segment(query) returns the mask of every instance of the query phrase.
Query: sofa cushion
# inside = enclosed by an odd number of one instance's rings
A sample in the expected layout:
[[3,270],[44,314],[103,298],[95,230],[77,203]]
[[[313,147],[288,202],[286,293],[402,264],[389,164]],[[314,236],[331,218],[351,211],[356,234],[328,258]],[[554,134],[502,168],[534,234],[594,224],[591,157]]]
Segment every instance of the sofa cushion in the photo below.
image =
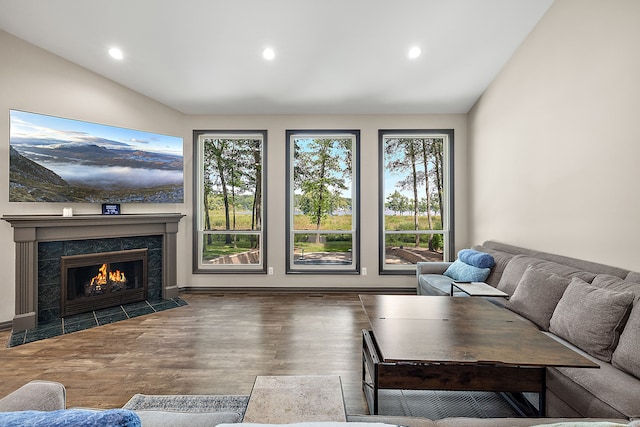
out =
[[634,298],[633,294],[629,292],[619,292],[590,285],[578,278],[573,278],[557,305],[550,322],[550,331],[572,343],[593,356],[605,361],[610,361],[625,323]]
[[504,271],[497,288],[512,296],[522,276],[529,265],[552,272],[560,276],[569,278],[578,277],[585,281],[590,283],[594,278],[596,274],[560,264],[525,255],[515,255],[508,264]]
[[634,303],[634,307],[621,335],[617,346],[612,357],[612,362],[614,366],[628,373],[640,378],[640,359],[638,356],[640,353],[640,283],[633,282],[634,277],[631,272],[625,280],[609,275],[597,275],[592,284],[598,287],[620,291],[626,291],[633,292],[635,296]]
[[551,368],[547,369],[546,383],[548,388],[555,394],[562,397],[577,412],[589,417],[612,418],[630,418],[640,413],[640,403],[633,393],[640,393],[640,382],[633,377],[617,369],[610,364],[604,362],[599,369],[583,368]]
[[308,421],[306,422],[298,422],[278,424],[256,423],[219,424],[219,427],[402,427],[395,424],[388,424],[379,422],[375,422],[343,421],[345,422],[337,421]]
[[634,299],[636,302],[640,300],[640,283],[636,283],[610,275],[603,274],[599,274],[593,279],[592,285],[597,287],[609,289],[622,292],[627,291],[633,293],[635,297]]
[[495,261],[495,266],[492,268],[490,273],[485,282],[495,287],[499,284],[500,280],[507,265],[511,260],[514,256],[513,254],[506,252],[499,251],[487,248],[483,246],[477,245],[473,247],[474,249],[488,253],[492,255]]
[[[368,415],[348,415],[348,421],[394,424],[409,427],[529,427],[543,423],[549,424],[554,423],[584,423],[577,426],[582,427],[604,427],[594,423],[615,423],[604,426],[608,427],[629,426],[624,420],[606,420],[590,418],[479,418],[473,418],[453,417],[436,420],[432,420],[425,418],[406,416]],[[570,427],[566,424],[561,427]]]
[[79,427],[100,427],[104,426],[123,427],[140,427],[141,423],[140,419],[136,413],[132,411],[124,409],[95,410],[79,409],[63,409],[65,410],[47,411],[30,411],[8,412],[0,412],[0,425],[4,427],[66,427],[70,426]]
[[421,274],[418,279],[418,285],[420,289],[420,295],[437,296],[446,296],[450,295],[452,278],[451,277],[438,274]]
[[[626,419],[640,416],[640,399],[636,399],[640,394],[640,380],[616,368],[610,364],[594,357],[549,332],[545,332],[548,336],[562,343],[588,359],[598,364],[599,368],[548,368],[546,377],[547,389],[547,395],[553,394],[559,396],[578,414],[584,417],[592,417]],[[554,413],[548,415],[555,416],[575,416],[563,410],[562,415]]]
[[480,268],[491,268],[495,265],[495,261],[492,255],[472,249],[463,249],[458,252],[458,259],[467,264]]
[[508,244],[490,240],[482,242],[482,247],[497,251],[509,253],[515,255],[526,255],[535,256],[536,251],[518,246]]
[[475,281],[482,282],[486,279],[490,272],[490,268],[479,268],[465,263],[458,259],[444,272],[444,275],[448,276],[453,279],[459,281]]
[[542,419],[532,420],[531,418],[519,419],[491,419],[479,420],[471,419],[449,419],[436,422],[436,427],[516,427],[520,426],[533,427],[628,427],[629,423],[619,423],[602,420],[596,421],[584,421],[583,419],[565,420],[554,420]]
[[[426,418],[414,416],[394,415],[371,415],[355,414],[351,415],[347,414],[347,421],[350,423],[356,422],[361,423],[381,423],[409,427],[436,427],[436,423],[433,420]],[[347,427],[352,426],[349,423]]]
[[628,281],[636,283],[640,283],[640,272],[638,272],[630,271],[625,278],[626,281]]
[[535,323],[539,327],[545,331],[549,329],[551,318],[558,303],[571,280],[548,271],[529,266],[523,275],[512,296],[507,303],[507,307]]
[[618,345],[612,357],[612,364],[616,367],[640,379],[640,302],[636,301],[635,305],[631,312],[630,316],[624,329],[620,336]]
[[222,423],[239,423],[242,419],[241,415],[236,412],[202,412],[198,413],[190,412],[162,411],[150,410],[143,410],[139,411],[135,411],[141,421],[143,426],[166,427],[214,427]]
[[0,411],[5,412],[22,411],[27,410],[52,411],[66,408],[66,390],[63,384],[54,381],[32,380],[6,396],[0,399]]

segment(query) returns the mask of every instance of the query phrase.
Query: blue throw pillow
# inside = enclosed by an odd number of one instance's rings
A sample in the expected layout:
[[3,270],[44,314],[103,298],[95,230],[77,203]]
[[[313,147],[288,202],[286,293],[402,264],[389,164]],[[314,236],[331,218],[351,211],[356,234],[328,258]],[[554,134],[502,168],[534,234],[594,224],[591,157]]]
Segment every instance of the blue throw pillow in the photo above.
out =
[[100,427],[108,426],[121,427],[141,427],[141,423],[140,419],[136,413],[130,410],[121,409],[99,410],[73,409],[64,409],[66,410],[46,411],[32,411],[0,412],[0,426],[7,427]]
[[479,268],[465,263],[458,259],[449,266],[443,274],[457,281],[470,282],[483,282],[488,276],[490,272],[490,268]]
[[458,252],[458,259],[467,264],[475,267],[482,268],[491,268],[495,265],[495,261],[492,255],[486,253],[471,249],[463,249]]

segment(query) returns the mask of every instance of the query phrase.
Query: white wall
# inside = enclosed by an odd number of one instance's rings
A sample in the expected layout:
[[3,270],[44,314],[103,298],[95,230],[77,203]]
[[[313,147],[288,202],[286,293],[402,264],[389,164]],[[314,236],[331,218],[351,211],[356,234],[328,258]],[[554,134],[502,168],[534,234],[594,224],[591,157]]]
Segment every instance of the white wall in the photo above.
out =
[[[454,128],[455,134],[455,178],[456,238],[457,248],[468,246],[466,189],[467,175],[466,115],[388,115],[382,116],[360,115],[311,116],[293,115],[251,116],[186,116],[154,101],[5,33],[0,31],[0,113],[0,178],[0,213],[4,215],[28,213],[61,214],[64,204],[46,203],[8,203],[9,159],[9,109],[16,109],[184,137],[185,144],[185,203],[168,205],[123,205],[124,213],[159,212],[180,212],[188,215],[181,221],[178,236],[178,284],[182,287],[332,287],[369,288],[413,287],[415,279],[411,276],[378,276],[378,173],[378,129]],[[368,276],[285,275],[285,130],[304,129],[361,129],[361,149],[362,265],[368,269]],[[268,206],[268,264],[274,267],[274,276],[259,275],[207,274],[192,275],[191,271],[193,180],[192,133],[193,129],[266,129],[268,133]],[[14,314],[14,255],[13,232],[9,223],[0,220],[0,269],[6,279],[0,283],[0,323],[10,321]],[[100,213],[100,205],[73,204],[74,214]]]
[[636,0],[557,0],[470,112],[468,124],[470,169],[469,173],[470,239],[474,243],[490,239],[640,271],[640,195],[638,188],[640,181],[640,125],[640,57],[638,46],[640,39],[640,2]]

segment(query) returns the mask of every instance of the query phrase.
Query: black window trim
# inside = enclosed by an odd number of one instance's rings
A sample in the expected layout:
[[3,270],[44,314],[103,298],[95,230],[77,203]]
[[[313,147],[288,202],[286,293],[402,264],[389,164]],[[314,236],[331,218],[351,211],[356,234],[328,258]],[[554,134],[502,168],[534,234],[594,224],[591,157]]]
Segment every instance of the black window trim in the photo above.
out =
[[[192,253],[192,272],[195,274],[267,274],[268,267],[267,240],[267,219],[268,213],[267,204],[268,196],[267,192],[268,184],[267,162],[268,132],[266,129],[260,130],[239,130],[210,129],[206,130],[193,130],[193,209],[192,228],[193,232]],[[260,248],[260,252],[262,263],[260,267],[254,268],[248,268],[242,265],[237,267],[229,266],[217,269],[205,269],[199,268],[199,224],[200,218],[199,193],[200,189],[199,176],[201,162],[199,148],[199,138],[204,135],[210,135],[237,135],[258,134],[262,135],[263,140],[262,151],[262,223]]]
[[[360,240],[361,236],[360,205],[360,129],[323,129],[319,130],[313,129],[287,129],[286,134],[286,207],[285,217],[286,247],[285,274],[359,275],[361,267],[361,247]],[[298,134],[319,135],[353,134],[355,141],[355,156],[353,160],[356,172],[352,178],[355,189],[355,199],[353,202],[356,211],[354,233],[355,256],[353,258],[354,269],[332,269],[330,264],[325,267],[313,268],[297,269],[292,266],[290,262],[292,254],[291,248],[292,244],[291,239],[291,207],[292,201],[290,197],[293,183],[290,180],[293,163],[291,157],[291,137]]]
[[379,193],[379,223],[378,228],[379,232],[379,275],[415,275],[415,265],[409,266],[405,269],[385,269],[385,265],[386,255],[384,221],[385,206],[384,187],[384,136],[390,134],[401,135],[405,134],[409,135],[413,135],[417,134],[422,135],[440,135],[444,134],[448,136],[449,140],[447,161],[448,173],[448,206],[449,211],[448,220],[448,249],[445,253],[444,261],[452,261],[454,256],[455,240],[455,199],[454,194],[455,190],[454,179],[454,129],[379,129],[378,134],[378,152],[379,156],[378,177],[379,181],[378,185]]

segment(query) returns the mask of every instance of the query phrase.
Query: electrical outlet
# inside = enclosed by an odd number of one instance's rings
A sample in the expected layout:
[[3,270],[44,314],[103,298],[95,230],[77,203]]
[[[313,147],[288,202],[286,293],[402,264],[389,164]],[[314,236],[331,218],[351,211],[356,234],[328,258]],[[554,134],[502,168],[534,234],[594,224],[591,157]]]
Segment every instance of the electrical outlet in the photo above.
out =
[[269,275],[273,275],[274,274],[274,270],[273,267],[268,267],[268,273]]
[[362,275],[365,276],[367,275],[367,269],[368,268],[364,267],[362,269]]

